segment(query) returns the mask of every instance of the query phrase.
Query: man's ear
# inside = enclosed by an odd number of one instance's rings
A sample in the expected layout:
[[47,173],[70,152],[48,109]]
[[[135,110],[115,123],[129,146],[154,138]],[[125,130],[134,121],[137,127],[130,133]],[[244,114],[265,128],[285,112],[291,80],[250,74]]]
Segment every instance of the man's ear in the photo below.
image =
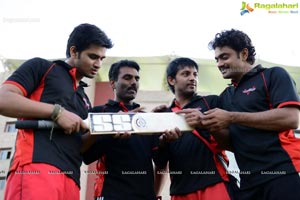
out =
[[240,52],[240,56],[242,60],[242,61],[246,61],[248,58],[249,53],[247,48],[245,48]]
[[175,82],[175,78],[173,78],[170,76],[168,76],[167,79],[168,83],[173,86],[174,86]]
[[71,57],[76,58],[77,52],[77,51],[75,46],[71,46],[70,49],[70,53]]
[[115,82],[114,80],[111,80],[109,81],[112,89],[115,90],[116,89]]

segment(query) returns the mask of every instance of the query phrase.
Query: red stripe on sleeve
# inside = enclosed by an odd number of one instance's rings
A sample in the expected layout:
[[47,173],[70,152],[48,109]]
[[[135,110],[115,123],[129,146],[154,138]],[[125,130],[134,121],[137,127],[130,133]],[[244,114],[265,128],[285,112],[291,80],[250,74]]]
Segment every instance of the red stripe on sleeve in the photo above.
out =
[[286,151],[290,158],[297,172],[300,172],[300,139],[295,137],[293,130],[290,130],[286,131],[279,133],[279,137],[282,148]]
[[288,101],[290,102],[285,102],[278,105],[278,108],[286,107],[287,106],[296,106],[300,107],[300,102],[294,101]]
[[22,92],[24,96],[27,96],[27,92],[23,86],[16,82],[7,80],[8,81],[6,81],[2,84],[10,84],[14,85],[19,88]]

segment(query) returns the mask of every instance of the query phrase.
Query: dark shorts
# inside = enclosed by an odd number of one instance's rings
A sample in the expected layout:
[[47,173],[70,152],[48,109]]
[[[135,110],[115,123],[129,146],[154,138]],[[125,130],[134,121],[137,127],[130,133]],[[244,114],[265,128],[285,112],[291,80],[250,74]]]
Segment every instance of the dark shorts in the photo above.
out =
[[216,184],[205,188],[206,189],[196,191],[196,192],[191,193],[184,195],[177,195],[171,196],[171,200],[198,200],[202,199],[221,200],[229,200],[231,199],[229,195],[226,187],[224,183],[225,182],[221,182]]
[[300,178],[298,174],[292,174],[288,175],[282,176],[266,183],[250,189],[240,191],[239,198],[241,200],[300,200]]

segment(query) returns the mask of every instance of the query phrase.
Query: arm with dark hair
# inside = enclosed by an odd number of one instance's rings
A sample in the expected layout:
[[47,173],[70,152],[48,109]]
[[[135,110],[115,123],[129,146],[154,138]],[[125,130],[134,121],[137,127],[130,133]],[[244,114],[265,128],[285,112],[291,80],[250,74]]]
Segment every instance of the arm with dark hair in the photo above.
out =
[[[203,120],[202,124],[208,127],[212,131],[216,131],[221,129],[226,128],[231,124],[237,124],[263,130],[269,130],[280,131],[292,129],[297,129],[299,122],[299,113],[300,105],[299,98],[296,91],[295,83],[289,75],[283,68],[279,67],[274,67],[265,70],[262,74],[257,76],[261,76],[264,81],[264,86],[266,91],[265,97],[266,101],[270,106],[270,108],[266,108],[266,110],[259,110],[256,112],[230,112],[225,110],[219,109],[213,109],[206,112],[202,118]],[[230,103],[230,98],[228,100]]]
[[207,111],[205,116],[203,118],[202,124],[206,127],[208,127],[211,132],[218,131],[222,129],[226,128],[231,124],[238,124],[258,129],[267,130],[284,131],[282,130],[296,129],[298,128],[299,120],[299,108],[293,107],[284,107],[265,111],[252,113],[246,112],[231,112],[220,109],[215,109]]

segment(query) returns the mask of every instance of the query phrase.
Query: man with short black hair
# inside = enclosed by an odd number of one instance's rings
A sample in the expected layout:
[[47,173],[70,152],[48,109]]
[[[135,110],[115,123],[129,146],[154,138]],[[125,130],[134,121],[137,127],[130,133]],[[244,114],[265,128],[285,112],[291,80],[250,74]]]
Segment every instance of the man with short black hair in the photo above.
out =
[[43,119],[48,120],[54,120],[62,129],[44,130],[36,130],[30,129],[22,130],[18,130],[16,142],[15,152],[8,175],[5,196],[5,200],[21,200],[19,199],[44,200],[79,200],[80,178],[80,167],[82,163],[82,159],[80,150],[82,145],[82,135],[88,128],[83,119],[87,118],[88,112],[91,106],[90,102],[83,89],[88,85],[81,80],[85,77],[90,78],[94,78],[101,66],[103,60],[106,56],[106,51],[114,46],[111,41],[103,31],[96,26],[91,24],[81,24],[74,28],[68,40],[66,53],[68,58],[64,61],[50,61],[40,58],[34,58],[27,61],[18,68],[2,85],[0,89],[0,114],[5,116],[19,118],[23,120],[30,119],[39,120]]
[[[184,134],[178,139],[165,145],[164,148],[160,148],[158,156],[159,160],[158,165],[162,168],[169,164],[169,172],[171,180],[170,193],[172,200],[231,200],[233,195],[228,184],[229,178],[223,165],[220,159],[221,157],[228,161],[224,151],[223,146],[227,146],[227,141],[223,140],[222,147],[216,140],[206,129],[196,127],[195,124],[189,124],[196,128]],[[169,63],[166,72],[166,76],[169,87],[175,97],[170,106],[164,111],[173,112],[187,112],[193,119],[193,113],[205,112],[218,106],[218,96],[215,95],[201,96],[197,94],[198,74],[198,65],[193,59],[181,57],[173,60]],[[189,123],[189,119],[186,120]]]
[[[162,178],[164,174],[154,174],[153,165],[152,161],[155,159],[159,145],[159,135],[143,135],[133,134],[126,138],[121,135],[98,136],[95,142],[83,155],[85,164],[89,164],[97,160],[97,166],[98,176],[96,180],[94,194],[95,200],[105,199],[122,200],[155,200],[163,186]],[[120,112],[138,112],[143,111],[143,107],[133,101],[136,97],[139,87],[139,82],[140,78],[139,74],[140,66],[134,61],[126,60],[122,60],[115,63],[113,63],[109,71],[109,78],[110,84],[114,92],[114,100],[108,100],[107,104],[96,106],[89,111],[92,112],[111,112],[115,113]]]

